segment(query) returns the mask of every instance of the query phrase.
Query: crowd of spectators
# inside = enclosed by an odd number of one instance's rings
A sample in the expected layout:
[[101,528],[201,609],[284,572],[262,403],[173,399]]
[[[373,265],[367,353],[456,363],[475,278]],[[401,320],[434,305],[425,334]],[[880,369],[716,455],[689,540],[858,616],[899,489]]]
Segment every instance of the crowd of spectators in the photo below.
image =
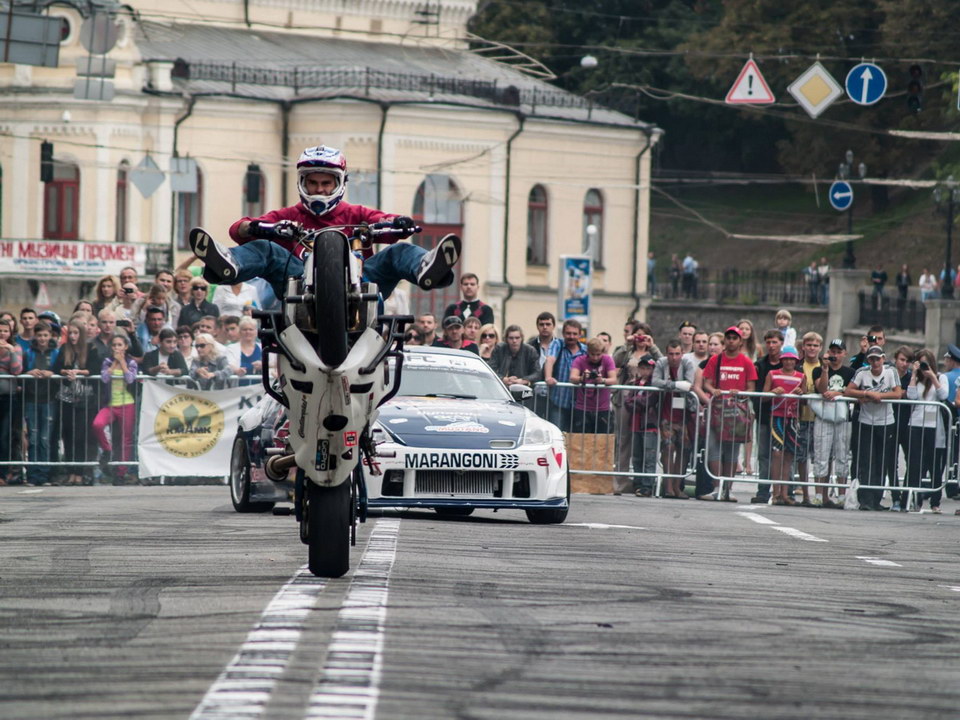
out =
[[[508,385],[534,386],[530,407],[568,433],[608,434],[614,446],[615,492],[651,497],[659,486],[660,497],[737,502],[731,491],[734,481],[748,480],[755,489],[750,502],[826,508],[857,507],[862,510],[918,510],[925,505],[938,514],[947,460],[947,433],[954,432],[960,371],[960,348],[951,346],[940,364],[930,349],[901,346],[889,354],[883,328],[875,325],[861,338],[860,351],[848,359],[845,342],[839,338],[827,342],[816,332],[797,333],[788,309],[778,310],[767,329],[756,333],[752,323],[744,319],[714,333],[685,321],[660,349],[647,323],[630,320],[623,326],[623,342],[615,348],[605,331],[586,339],[581,323],[568,319],[559,327],[550,311],[536,316],[536,335],[526,340],[521,326],[508,326],[501,342],[491,308],[479,301],[472,275],[462,303],[448,307],[445,318],[423,313],[407,334],[407,343],[460,348],[479,353]],[[463,327],[481,308],[485,323],[471,336]],[[822,301],[820,281],[811,283],[811,301]],[[678,284],[684,281],[683,262],[676,263]],[[898,288],[907,282],[905,267],[897,279]],[[945,487],[952,497],[956,488],[952,482]],[[882,504],[888,491],[892,505]],[[847,492],[855,479],[856,492]],[[811,278],[819,266],[811,264]]]
[[88,484],[100,480],[123,484],[140,482],[131,462],[136,457],[136,413],[139,400],[139,380],[149,375],[165,382],[209,391],[254,383],[261,370],[261,349],[257,336],[257,321],[250,317],[252,309],[275,306],[275,297],[248,283],[214,287],[186,265],[174,271],[159,271],[150,283],[142,283],[133,267],[124,268],[118,277],[104,276],[96,282],[90,299],[78,301],[70,317],[62,321],[56,313],[27,307],[16,313],[0,312],[0,484]]

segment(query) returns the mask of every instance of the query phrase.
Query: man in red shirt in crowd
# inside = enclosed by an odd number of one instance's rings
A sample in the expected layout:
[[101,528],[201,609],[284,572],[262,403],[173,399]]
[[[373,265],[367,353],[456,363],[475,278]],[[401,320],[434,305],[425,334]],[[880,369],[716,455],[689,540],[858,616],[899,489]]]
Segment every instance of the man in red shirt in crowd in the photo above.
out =
[[[731,326],[724,333],[724,351],[709,360],[703,371],[703,385],[705,392],[713,396],[713,403],[720,403],[722,395],[736,395],[740,392],[754,392],[756,387],[757,373],[754,364],[741,352],[742,334],[738,326]],[[721,442],[719,430],[711,423],[708,427],[708,465],[713,477],[734,477],[735,470],[741,443],[729,441]],[[722,500],[736,502],[730,495],[729,489],[732,483],[727,482]],[[711,500],[715,499],[713,495],[701,495],[698,499]]]
[[[269,282],[278,298],[285,296],[288,277],[302,275],[305,249],[293,236],[294,226],[312,229],[388,221],[406,237],[412,234],[415,224],[411,218],[343,202],[347,178],[345,156],[335,148],[320,146],[303,150],[297,165],[300,202],[293,206],[271,211],[258,218],[243,217],[230,227],[229,234],[240,245],[229,249],[217,243],[199,228],[190,233],[190,242],[193,253],[205,263],[204,276],[207,281],[233,285],[259,277]],[[405,279],[427,291],[448,286],[455,280],[451,267],[459,260],[461,246],[459,238],[449,235],[429,252],[414,244],[395,242],[402,238],[399,233],[391,238],[382,235],[377,241],[393,244],[375,254],[369,249],[364,250],[364,279],[377,284],[381,296],[385,299],[391,294],[399,281]]]

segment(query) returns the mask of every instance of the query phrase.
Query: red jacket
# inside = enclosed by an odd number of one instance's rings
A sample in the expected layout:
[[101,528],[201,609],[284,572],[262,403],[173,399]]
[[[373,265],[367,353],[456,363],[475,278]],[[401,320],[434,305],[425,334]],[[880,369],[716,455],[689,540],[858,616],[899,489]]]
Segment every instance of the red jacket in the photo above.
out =
[[[229,230],[230,237],[240,245],[256,238],[239,238],[239,229],[241,222],[257,220],[269,223],[275,223],[281,220],[290,220],[298,223],[307,229],[320,229],[333,226],[354,225],[365,222],[372,223],[397,216],[359,205],[352,205],[342,201],[333,210],[319,217],[306,210],[301,202],[293,206],[271,211],[257,218],[245,217],[232,224]],[[303,259],[304,247],[288,239],[271,240]],[[386,235],[378,238],[378,242],[392,243],[401,238]],[[372,250],[363,249],[364,258],[369,258],[373,254]]]

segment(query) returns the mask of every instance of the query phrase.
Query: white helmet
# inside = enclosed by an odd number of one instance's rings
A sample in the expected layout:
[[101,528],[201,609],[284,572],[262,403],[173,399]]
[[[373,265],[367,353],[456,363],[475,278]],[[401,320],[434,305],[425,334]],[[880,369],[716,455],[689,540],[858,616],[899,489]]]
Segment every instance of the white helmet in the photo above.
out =
[[[347,180],[346,172],[347,168],[345,157],[338,149],[324,146],[318,146],[305,149],[302,153],[297,164],[298,176],[298,189],[303,205],[308,211],[317,216],[321,216],[331,211],[339,204],[343,197]],[[337,180],[337,186],[330,195],[312,195],[307,192],[305,186],[305,177],[316,172],[321,172],[334,176]]]

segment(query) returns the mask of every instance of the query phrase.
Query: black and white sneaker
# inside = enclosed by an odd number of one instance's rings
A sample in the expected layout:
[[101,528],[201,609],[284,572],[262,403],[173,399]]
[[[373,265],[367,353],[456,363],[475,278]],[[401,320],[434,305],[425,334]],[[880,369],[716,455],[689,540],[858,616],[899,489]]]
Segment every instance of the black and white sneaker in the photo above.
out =
[[195,256],[205,263],[204,277],[213,275],[217,281],[232,284],[237,283],[238,268],[232,256],[228,250],[219,244],[202,228],[194,228],[190,231],[189,240],[191,248]]
[[444,237],[435,248],[426,254],[422,260],[417,275],[417,284],[421,289],[430,290],[451,284],[452,280],[451,268],[460,260],[461,248],[461,241],[458,236],[451,234]]

